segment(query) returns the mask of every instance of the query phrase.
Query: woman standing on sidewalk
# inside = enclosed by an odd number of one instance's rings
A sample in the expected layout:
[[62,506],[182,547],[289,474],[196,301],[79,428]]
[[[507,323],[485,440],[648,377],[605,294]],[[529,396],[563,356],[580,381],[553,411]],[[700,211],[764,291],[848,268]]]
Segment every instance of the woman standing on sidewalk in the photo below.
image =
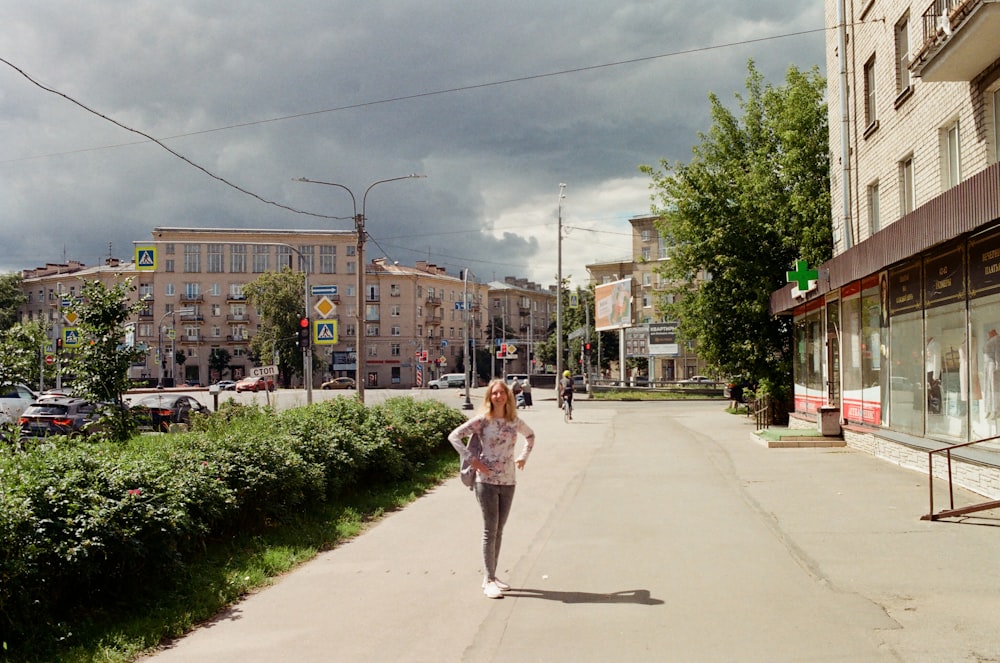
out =
[[[477,432],[481,440],[483,450],[479,457],[470,459],[471,466],[476,472],[475,493],[481,508],[484,525],[482,546],[484,565],[483,591],[488,598],[502,598],[504,591],[510,589],[509,585],[496,577],[496,570],[504,526],[509,514],[515,490],[516,469],[523,469],[534,443],[534,431],[518,416],[513,393],[503,380],[493,380],[486,389],[480,414],[451,431],[448,439],[464,460],[470,454],[462,440]],[[515,449],[518,433],[525,438],[526,444],[515,460]]]

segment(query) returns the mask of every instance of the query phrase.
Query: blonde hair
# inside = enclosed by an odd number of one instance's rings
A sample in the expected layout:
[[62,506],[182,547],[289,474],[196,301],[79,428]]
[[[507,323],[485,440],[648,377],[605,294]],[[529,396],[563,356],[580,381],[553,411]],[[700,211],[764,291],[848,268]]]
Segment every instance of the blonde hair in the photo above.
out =
[[482,410],[487,418],[498,418],[497,414],[493,412],[493,403],[491,397],[495,385],[500,385],[503,389],[507,396],[504,407],[504,411],[500,413],[499,417],[511,422],[517,419],[516,401],[511,389],[503,379],[493,379],[489,384],[484,395],[482,405]]

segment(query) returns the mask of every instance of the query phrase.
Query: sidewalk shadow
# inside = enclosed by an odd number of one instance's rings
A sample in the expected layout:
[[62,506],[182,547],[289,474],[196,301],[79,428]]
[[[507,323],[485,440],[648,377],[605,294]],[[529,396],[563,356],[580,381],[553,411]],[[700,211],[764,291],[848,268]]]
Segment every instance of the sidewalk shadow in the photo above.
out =
[[526,588],[513,588],[504,592],[504,597],[533,598],[556,601],[568,604],[604,604],[623,603],[645,605],[663,605],[665,601],[651,597],[649,590],[640,589],[623,591],[611,593],[597,593],[570,591],[557,591]]

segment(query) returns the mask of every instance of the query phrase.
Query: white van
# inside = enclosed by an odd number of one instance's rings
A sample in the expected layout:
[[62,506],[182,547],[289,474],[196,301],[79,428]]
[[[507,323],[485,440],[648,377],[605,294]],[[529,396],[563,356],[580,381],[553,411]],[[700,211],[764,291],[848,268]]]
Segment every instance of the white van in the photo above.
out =
[[462,373],[443,374],[440,378],[430,381],[427,386],[432,389],[447,388],[457,388],[464,387],[466,376]]
[[37,399],[37,395],[26,386],[22,384],[11,384],[0,387],[0,423],[17,423],[24,410]]

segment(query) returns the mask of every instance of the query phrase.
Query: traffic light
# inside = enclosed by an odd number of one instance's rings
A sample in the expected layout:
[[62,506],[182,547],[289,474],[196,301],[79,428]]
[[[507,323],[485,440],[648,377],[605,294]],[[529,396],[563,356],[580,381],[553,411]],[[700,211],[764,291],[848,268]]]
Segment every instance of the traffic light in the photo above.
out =
[[311,337],[311,326],[309,318],[302,318],[299,322],[297,344],[300,349],[305,350],[310,347]]
[[591,352],[591,343],[587,342],[588,343],[585,343],[584,349],[585,355],[589,357]]

